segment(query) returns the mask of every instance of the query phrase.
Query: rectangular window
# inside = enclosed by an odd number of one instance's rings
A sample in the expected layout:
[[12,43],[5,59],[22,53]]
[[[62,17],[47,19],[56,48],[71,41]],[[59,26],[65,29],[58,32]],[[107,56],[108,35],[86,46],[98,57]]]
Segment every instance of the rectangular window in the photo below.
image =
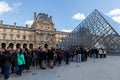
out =
[[11,29],[11,32],[13,32],[13,29]]
[[43,30],[46,30],[46,26],[42,27],[45,29]]
[[18,33],[21,31],[17,30]]
[[26,33],[26,31],[23,32]]
[[26,40],[26,36],[24,34],[23,39]]
[[30,36],[29,37],[31,42],[33,37],[31,36]]
[[4,34],[3,36],[3,40],[7,39],[6,38]]
[[9,37],[12,39],[10,40],[13,40],[13,36]]
[[6,32],[6,29],[4,27],[3,32]]

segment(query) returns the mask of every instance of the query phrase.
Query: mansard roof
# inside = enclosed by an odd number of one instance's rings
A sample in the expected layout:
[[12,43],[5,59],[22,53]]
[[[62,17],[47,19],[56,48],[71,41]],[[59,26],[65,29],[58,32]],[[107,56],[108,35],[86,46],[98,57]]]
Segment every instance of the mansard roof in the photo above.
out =
[[52,18],[52,16],[48,16],[48,14],[43,13],[39,13],[37,16],[37,20],[42,20],[47,21],[53,23]]

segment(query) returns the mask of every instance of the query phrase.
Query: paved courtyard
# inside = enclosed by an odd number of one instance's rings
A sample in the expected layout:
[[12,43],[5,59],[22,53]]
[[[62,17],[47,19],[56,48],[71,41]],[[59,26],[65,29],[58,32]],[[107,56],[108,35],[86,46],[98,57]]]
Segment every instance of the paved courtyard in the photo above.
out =
[[[9,80],[120,80],[120,56],[109,56],[105,59],[90,59],[89,57],[87,62],[78,63],[72,62],[71,61],[70,65],[64,65],[64,62],[61,66],[57,66],[53,68],[55,69],[50,69],[42,70],[38,67],[36,68],[32,68],[31,72],[25,72],[21,75],[23,76],[17,76],[14,74],[11,75]],[[2,80],[2,76],[0,79],[1,80]]]

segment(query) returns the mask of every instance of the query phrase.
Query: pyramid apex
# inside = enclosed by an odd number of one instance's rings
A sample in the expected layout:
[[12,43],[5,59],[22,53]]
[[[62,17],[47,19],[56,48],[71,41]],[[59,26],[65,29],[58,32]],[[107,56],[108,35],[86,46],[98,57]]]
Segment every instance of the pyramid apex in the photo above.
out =
[[96,8],[94,11],[99,12]]
[[99,11],[97,9],[94,10]]

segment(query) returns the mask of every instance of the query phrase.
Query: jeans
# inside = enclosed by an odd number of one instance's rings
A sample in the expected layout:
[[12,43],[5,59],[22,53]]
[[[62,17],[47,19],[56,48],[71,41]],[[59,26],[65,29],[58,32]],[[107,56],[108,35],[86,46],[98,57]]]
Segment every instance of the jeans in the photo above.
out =
[[22,71],[23,65],[19,65],[18,75],[19,73],[20,77],[22,75]]
[[65,60],[66,64],[69,64],[69,58],[67,56]]
[[6,63],[8,64],[5,64],[4,69],[4,78],[5,80],[9,78],[10,72],[10,63]]
[[19,74],[19,67],[16,63],[15,68],[15,73],[18,74]]
[[81,61],[85,61],[85,54],[82,54],[81,57]]
[[77,62],[81,62],[81,54],[78,54],[77,57]]

